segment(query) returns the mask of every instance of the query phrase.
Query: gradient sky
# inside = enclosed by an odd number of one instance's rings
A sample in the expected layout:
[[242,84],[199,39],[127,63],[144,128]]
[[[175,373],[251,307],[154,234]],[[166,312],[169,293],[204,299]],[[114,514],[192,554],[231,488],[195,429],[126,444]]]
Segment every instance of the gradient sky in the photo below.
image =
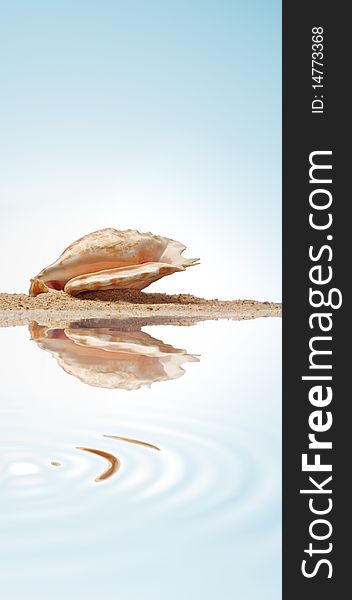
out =
[[0,0],[1,112],[0,183],[2,214],[1,292],[27,292],[29,278],[55,259],[72,240],[100,227],[135,228],[178,239],[188,246],[188,256],[200,256],[202,265],[153,284],[149,291],[186,292],[209,297],[279,300],[281,296],[281,3],[277,0],[169,0],[77,0],[73,1]]

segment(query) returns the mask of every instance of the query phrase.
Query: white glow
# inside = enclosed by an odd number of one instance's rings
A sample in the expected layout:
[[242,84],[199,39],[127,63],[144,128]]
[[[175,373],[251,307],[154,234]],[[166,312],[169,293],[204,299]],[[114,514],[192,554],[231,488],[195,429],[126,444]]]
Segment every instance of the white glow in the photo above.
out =
[[10,473],[17,476],[30,475],[37,473],[39,469],[35,464],[27,462],[16,462],[18,463],[13,463],[9,468]]

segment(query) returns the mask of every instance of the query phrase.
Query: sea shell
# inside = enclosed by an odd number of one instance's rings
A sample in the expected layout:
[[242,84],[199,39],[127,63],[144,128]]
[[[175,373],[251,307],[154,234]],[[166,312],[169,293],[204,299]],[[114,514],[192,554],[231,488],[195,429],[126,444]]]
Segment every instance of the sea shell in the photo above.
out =
[[136,390],[145,385],[149,386],[153,383],[178,378],[184,374],[183,363],[188,362],[198,362],[198,358],[159,340],[140,330],[124,331],[110,321],[109,323],[101,323],[101,327],[84,325],[79,323],[74,323],[64,329],[52,328],[41,326],[34,322],[29,326],[31,337],[41,349],[47,351],[55,357],[60,367],[67,373],[74,376],[88,385],[112,389],[117,388],[128,390]]
[[150,233],[143,233],[133,230],[119,231],[112,228],[106,228],[89,234],[72,243],[55,262],[41,271],[37,276],[32,279],[29,292],[32,297],[41,293],[56,290],[63,290],[72,295],[76,295],[84,291],[96,290],[129,289],[141,290],[164,276],[179,271],[184,271],[188,266],[197,265],[200,259],[187,259],[181,256],[186,247],[177,241]]

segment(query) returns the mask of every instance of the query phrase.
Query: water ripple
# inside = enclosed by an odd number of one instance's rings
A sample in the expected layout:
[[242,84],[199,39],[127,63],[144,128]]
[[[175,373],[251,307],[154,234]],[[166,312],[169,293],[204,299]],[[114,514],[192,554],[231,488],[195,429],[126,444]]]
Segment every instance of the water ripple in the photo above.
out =
[[[159,445],[130,436],[104,433],[90,438],[89,443],[74,447],[60,447],[54,444],[40,448],[40,454],[30,454],[27,448],[3,451],[3,460],[0,475],[8,495],[12,496],[14,503],[25,501],[27,516],[39,510],[48,516],[53,512],[71,513],[77,506],[77,502],[71,503],[72,495],[84,492],[86,509],[91,505],[103,505],[111,494],[120,498],[122,502],[132,502],[153,511],[181,511],[184,516],[196,520],[206,519],[208,527],[212,520],[225,523],[232,517],[250,518],[257,508],[257,503],[269,501],[272,494],[269,483],[261,475],[262,467],[267,459],[265,452],[255,453],[248,432],[230,427],[212,425],[210,436],[208,423],[198,423],[198,432],[194,431],[195,427],[186,420],[176,428],[167,427],[161,423],[150,431],[145,427],[144,435],[147,439],[152,435],[159,440]],[[89,488],[93,482],[105,482],[104,490],[93,496]],[[96,456],[107,461],[107,468],[100,472]],[[60,496],[60,507],[56,501]]]

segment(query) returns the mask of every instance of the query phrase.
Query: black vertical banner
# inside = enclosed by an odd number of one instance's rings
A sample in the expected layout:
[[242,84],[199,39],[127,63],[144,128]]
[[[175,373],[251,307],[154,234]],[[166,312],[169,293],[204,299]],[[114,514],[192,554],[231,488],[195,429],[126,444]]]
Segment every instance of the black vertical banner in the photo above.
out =
[[314,0],[303,2],[284,0],[283,9],[283,341],[283,600],[320,600],[350,597],[352,593],[349,581],[350,564],[349,534],[352,506],[350,495],[350,467],[352,428],[350,416],[351,392],[347,378],[352,368],[348,333],[350,329],[348,288],[351,275],[350,258],[351,224],[349,220],[351,197],[349,182],[352,172],[351,151],[347,143],[351,135],[349,90],[352,26],[347,14],[349,3]]

